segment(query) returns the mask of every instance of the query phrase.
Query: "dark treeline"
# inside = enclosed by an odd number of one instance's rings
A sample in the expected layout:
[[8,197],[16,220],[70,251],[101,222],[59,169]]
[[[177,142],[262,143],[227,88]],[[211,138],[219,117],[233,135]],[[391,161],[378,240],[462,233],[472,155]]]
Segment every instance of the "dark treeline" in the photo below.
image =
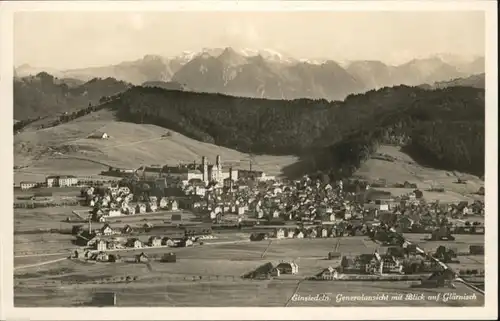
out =
[[455,169],[476,174],[484,173],[484,89],[455,87],[433,90],[404,86],[399,86],[350,96],[342,102],[302,99],[286,101],[232,97],[223,95],[172,91],[155,88],[133,87],[111,103],[118,111],[118,117],[124,120],[140,123],[150,123],[171,129],[198,140],[257,154],[293,154],[302,156],[302,161],[294,165],[301,172],[325,171],[333,175],[348,175],[373,153],[380,143],[397,142],[411,152],[425,156],[427,162],[445,169]]
[[422,162],[437,168],[448,169],[453,169],[472,173],[480,176],[484,175],[485,167],[485,126],[484,121],[475,120],[467,121],[447,121],[439,120],[426,122],[414,132],[411,143],[405,147],[408,153],[418,160]]
[[32,123],[41,119],[43,118],[41,117],[37,117],[30,119],[26,119],[18,121],[14,123],[13,128],[14,134],[15,134],[22,129]]

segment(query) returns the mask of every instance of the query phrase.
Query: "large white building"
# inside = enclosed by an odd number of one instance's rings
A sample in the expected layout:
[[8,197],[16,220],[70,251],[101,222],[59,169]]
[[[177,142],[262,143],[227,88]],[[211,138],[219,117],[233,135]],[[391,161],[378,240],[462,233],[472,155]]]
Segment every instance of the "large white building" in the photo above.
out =
[[47,187],[61,187],[74,186],[78,184],[78,180],[79,179],[74,176],[70,175],[64,175],[60,176],[48,176],[46,179],[46,183]]
[[222,161],[220,155],[217,155],[215,164],[209,164],[205,156],[203,156],[201,164],[185,164],[177,166],[165,166],[162,172],[166,175],[181,181],[200,180],[207,184],[211,182],[215,182],[219,185],[223,185],[225,179],[230,179],[234,182],[238,180],[238,170],[234,169],[231,167],[226,167],[222,165]]

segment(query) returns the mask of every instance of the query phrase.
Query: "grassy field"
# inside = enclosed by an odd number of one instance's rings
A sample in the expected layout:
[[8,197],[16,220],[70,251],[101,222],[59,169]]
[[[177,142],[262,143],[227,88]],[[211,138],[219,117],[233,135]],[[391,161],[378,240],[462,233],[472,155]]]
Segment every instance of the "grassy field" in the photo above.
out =
[[35,201],[28,199],[38,193],[52,193],[52,196],[46,197],[41,197],[46,200],[42,201],[43,202],[52,202],[56,203],[61,202],[72,202],[81,200],[80,193],[80,188],[76,187],[62,188],[52,188],[36,188],[28,190],[23,190],[16,188],[14,190],[14,203],[24,203],[41,202],[40,200],[35,200]]
[[[423,306],[427,307],[436,306],[484,306],[484,297],[476,293],[476,299],[444,302],[442,300],[436,301],[429,299],[431,295],[450,293],[450,289],[413,289],[407,282],[316,282],[308,281],[300,283],[291,280],[251,281],[235,280],[237,281],[219,281],[205,282],[201,281],[181,282],[171,282],[160,284],[153,282],[142,282],[133,285],[124,283],[113,285],[87,285],[76,288],[72,287],[65,287],[49,286],[42,289],[36,288],[30,291],[23,287],[16,287],[14,301],[16,306],[31,306],[35,301],[42,306],[72,306],[84,304],[90,301],[93,293],[114,291],[117,296],[117,305],[123,307],[194,307],[198,306],[211,307],[236,307],[240,306],[269,307],[280,307],[287,306],[291,307],[362,306]],[[347,301],[337,302],[337,296],[358,296],[363,294],[368,295],[386,294],[390,295],[403,294],[425,295],[423,300],[399,300],[351,302]],[[329,301],[323,302],[305,302],[289,300],[296,293],[302,296],[314,295],[328,293]],[[469,295],[474,292],[460,284],[451,292],[461,295]]]
[[78,217],[72,213],[72,210],[83,210],[87,208],[76,205],[72,207],[53,207],[30,209],[14,209],[14,256],[39,254],[46,253],[46,254],[59,252],[66,253],[76,247],[72,243],[74,236],[65,234],[53,233],[31,234],[28,232],[40,229],[57,229],[70,231],[75,222],[66,222],[66,217],[76,221]]
[[76,220],[80,219],[71,211],[88,211],[88,208],[80,206],[63,206],[59,207],[50,207],[30,209],[14,209],[14,231],[28,231],[38,229],[52,228],[61,229],[71,228],[74,223],[70,222],[66,222],[66,218],[70,218],[72,220]]
[[[476,292],[476,300],[467,300],[443,302],[443,299],[437,302],[428,297],[440,293],[442,295],[446,293],[455,293],[459,295],[470,294],[474,293],[473,291],[462,284],[456,284],[456,288],[452,290],[448,288],[429,288],[425,289],[421,288],[412,288],[410,282],[350,282],[346,281],[320,282],[314,282],[310,281],[301,283],[299,288],[297,294],[304,297],[309,295],[313,296],[324,293],[329,293],[330,301],[317,302],[291,301],[289,306],[293,307],[314,306],[332,306],[357,307],[361,306],[366,307],[407,306],[420,306],[424,307],[433,306],[479,306],[484,305],[484,297]],[[341,297],[358,296],[363,294],[366,296],[375,296],[378,294],[387,294],[389,299],[385,301],[362,301],[362,303],[348,300],[342,301]],[[407,299],[399,300],[391,299],[396,295],[400,295],[403,294],[403,299],[409,294],[419,295],[424,294],[424,300],[411,300]]]
[[[215,161],[216,154],[221,156],[223,162],[240,163],[238,167],[247,169],[249,165],[249,155],[230,149],[194,140],[171,130],[171,137],[162,137],[168,130],[164,128],[152,125],[143,125],[116,121],[110,111],[102,111],[56,127],[39,130],[28,130],[15,136],[14,141],[15,165],[30,165],[22,172],[31,172],[37,174],[44,174],[58,172],[73,172],[98,174],[106,165],[129,168],[137,168],[142,165],[155,164],[168,164],[175,165],[181,162],[201,161],[201,157],[205,156],[211,161]],[[257,170],[262,170],[271,175],[280,174],[281,168],[295,162],[297,157],[287,156],[272,156],[260,155],[255,156],[252,167]],[[95,131],[103,131],[112,137],[106,140],[90,139],[86,138]],[[57,160],[63,156],[67,158]]]
[[[415,161],[405,153],[401,152],[399,147],[382,145],[377,152],[383,154],[389,155],[395,158],[395,162],[391,162],[378,159],[370,159],[364,163],[360,169],[355,174],[364,177],[370,180],[385,179],[388,184],[403,183],[407,181],[411,183],[416,183],[419,188],[424,192],[424,198],[429,201],[438,199],[442,202],[457,202],[463,200],[471,201],[477,199],[483,199],[485,197],[473,194],[478,191],[479,187],[484,186],[484,182],[475,176],[461,173],[455,173],[460,177],[468,180],[466,184],[456,184],[457,178],[453,172],[445,171],[421,166],[415,163]],[[404,194],[412,191],[411,189],[387,188],[386,190],[396,195]],[[445,188],[445,193],[431,192],[425,190],[433,186]]]
[[410,241],[416,243],[426,251],[434,251],[438,246],[442,245],[451,248],[456,248],[460,252],[469,252],[469,246],[471,245],[484,244],[484,235],[454,235],[456,241],[425,241],[424,239],[431,235],[425,234],[419,234],[407,233],[403,235]]
[[[422,240],[429,235],[423,234],[405,234],[405,236],[408,240],[418,244],[422,248],[427,251],[434,252],[441,245],[445,246],[449,248],[453,248],[462,253],[469,253],[469,245],[477,245],[481,244],[484,245],[484,235],[454,235],[456,239],[455,241],[428,241]],[[453,269],[459,270],[474,269],[485,270],[484,255],[467,255],[463,256],[461,255],[456,259],[460,262],[446,264]]]
[[[318,272],[329,266],[335,266],[339,262],[326,260],[326,253],[333,247],[338,247],[340,251],[371,250],[377,245],[371,245],[359,237],[340,239],[340,245],[336,246],[337,239],[264,241],[233,244],[206,245],[189,248],[157,249],[147,253],[160,255],[167,252],[175,252],[177,256],[177,263],[163,263],[153,260],[149,264],[133,263],[91,263],[65,259],[55,263],[19,269],[15,271],[15,306],[67,306],[84,305],[90,301],[94,292],[116,291],[118,306],[322,306],[357,306],[378,305],[388,306],[405,305],[405,302],[335,302],[335,295],[367,295],[381,293],[424,293],[429,296],[437,291],[444,292],[450,289],[412,289],[407,282],[358,282],[336,281],[330,282],[306,281],[300,280]],[[271,280],[243,280],[240,276],[267,262],[278,263],[282,260],[293,260],[299,264],[299,274],[292,278],[285,276]],[[289,300],[295,292],[303,296],[330,293],[331,300],[327,302],[298,302]],[[481,305],[483,301],[479,298],[473,302],[435,302],[426,301],[416,302],[417,306],[448,305]],[[16,258],[16,264],[25,265],[57,259],[47,257],[43,258]],[[470,293],[470,290],[459,285],[454,293]],[[125,282],[128,276],[131,282]],[[131,256],[138,251],[126,255]]]
[[[89,177],[98,180],[105,180],[116,179],[116,178],[98,175],[103,171],[108,169],[108,166],[103,165],[90,160],[69,158],[61,158],[49,156],[46,156],[36,160],[30,159],[26,159],[27,164],[29,164],[29,167],[14,171],[14,182],[17,186],[22,181],[27,181],[44,182],[47,175],[74,175],[80,177]],[[19,157],[23,157],[21,154]]]

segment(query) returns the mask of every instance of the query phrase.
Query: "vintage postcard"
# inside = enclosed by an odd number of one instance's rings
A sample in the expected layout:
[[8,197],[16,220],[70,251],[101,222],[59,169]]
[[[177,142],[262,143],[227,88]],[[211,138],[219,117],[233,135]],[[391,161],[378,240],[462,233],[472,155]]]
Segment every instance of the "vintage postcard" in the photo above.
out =
[[96,1],[1,2],[1,81],[4,178],[13,178],[3,184],[4,206],[2,219],[1,318],[6,320],[147,319],[285,319],[448,318],[457,319],[496,318],[497,304],[497,15],[493,1],[319,1]]

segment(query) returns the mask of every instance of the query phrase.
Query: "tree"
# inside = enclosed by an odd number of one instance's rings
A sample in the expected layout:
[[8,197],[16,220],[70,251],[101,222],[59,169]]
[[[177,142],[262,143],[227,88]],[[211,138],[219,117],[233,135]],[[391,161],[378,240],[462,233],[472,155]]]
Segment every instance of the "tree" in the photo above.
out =
[[141,192],[144,198],[145,199],[149,199],[150,194],[151,190],[151,188],[148,183],[143,183],[141,186]]

